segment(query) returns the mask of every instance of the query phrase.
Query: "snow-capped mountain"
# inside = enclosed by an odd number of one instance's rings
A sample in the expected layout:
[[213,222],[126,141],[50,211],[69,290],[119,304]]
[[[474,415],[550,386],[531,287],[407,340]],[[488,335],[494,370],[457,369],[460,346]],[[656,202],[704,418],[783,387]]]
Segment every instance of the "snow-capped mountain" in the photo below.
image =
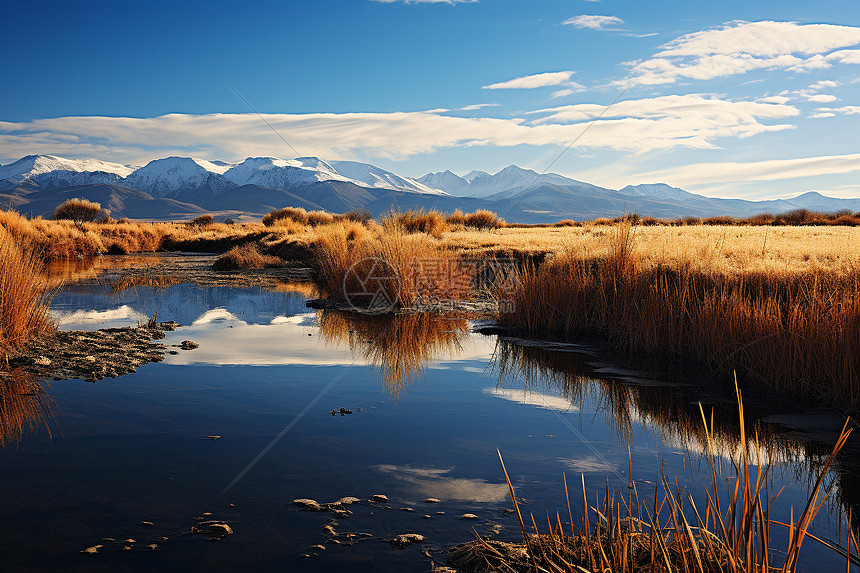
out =
[[74,160],[45,155],[40,156],[32,155],[0,167],[0,191],[24,185],[36,188],[46,188],[100,184],[112,184],[140,190],[159,198],[166,197],[180,200],[199,199],[201,195],[216,196],[237,187],[252,185],[278,190],[288,190],[294,186],[335,181],[349,183],[364,188],[434,195],[447,195],[443,191],[369,164],[350,161],[327,162],[315,157],[284,159],[272,157],[252,157],[237,163],[206,160],[188,157],[171,157],[156,159],[138,168],[92,159]]
[[664,183],[649,184],[629,185],[619,190],[620,193],[641,196],[661,200],[685,201],[694,198],[701,197],[684,190]]
[[147,192],[156,197],[181,197],[185,192],[194,191],[205,185],[209,186],[217,191],[223,191],[232,186],[221,176],[230,169],[230,165],[218,164],[201,159],[180,157],[169,157],[154,160],[129,174],[120,184]]
[[428,174],[417,180],[423,183],[436,187],[456,196],[485,197],[499,193],[518,193],[541,184],[570,185],[582,184],[576,180],[553,173],[541,174],[529,169],[524,169],[512,164],[493,175],[483,171],[472,171],[465,175],[460,177],[448,171]]
[[289,160],[271,157],[254,157],[237,164],[224,173],[225,178],[237,186],[252,184],[275,189],[286,189],[294,184],[311,183],[321,181],[350,181],[347,177],[342,176],[329,164],[315,157],[300,158]]
[[415,180],[418,182],[431,188],[442,189],[453,195],[468,195],[469,180],[463,177],[458,176],[449,170],[439,172],[429,173]]
[[447,194],[438,187],[407,177],[403,177],[370,164],[352,161],[332,161],[331,165],[342,175],[363,186],[382,189],[389,189],[412,193],[437,194]]
[[92,183],[109,184],[117,182],[134,171],[134,167],[93,159],[73,160],[50,155],[28,155],[12,163],[0,167],[0,190],[29,185],[44,188],[76,185]]
[[601,217],[612,217],[634,212],[643,216],[676,217],[747,216],[764,212],[779,213],[801,208],[823,211],[860,210],[860,199],[838,199],[811,192],[789,199],[762,201],[710,198],[661,183],[633,185],[615,191],[552,173],[542,174],[512,165],[494,174],[475,170],[461,177],[449,171],[430,173],[414,180],[366,163],[350,161],[326,161],[312,156],[293,159],[254,157],[235,163],[183,157],[158,158],[139,168],[92,159],[70,159],[49,155],[30,155],[0,167],[0,200],[4,203],[32,216],[48,216],[67,198],[82,197],[101,203],[116,218],[161,219],[172,220],[190,218],[209,211],[225,217],[244,216],[255,219],[274,209],[290,206],[341,212],[364,208],[376,216],[394,209],[438,209],[442,211],[488,209],[502,213],[511,222],[546,223],[568,218],[579,220]]

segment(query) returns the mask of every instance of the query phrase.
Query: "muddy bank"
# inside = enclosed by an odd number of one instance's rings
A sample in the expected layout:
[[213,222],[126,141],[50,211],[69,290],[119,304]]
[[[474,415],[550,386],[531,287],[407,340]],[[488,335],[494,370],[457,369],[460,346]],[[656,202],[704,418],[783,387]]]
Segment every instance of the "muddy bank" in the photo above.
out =
[[[248,269],[232,271],[215,271],[213,265],[220,255],[216,254],[165,253],[147,257],[143,265],[132,263],[132,266],[112,265],[105,265],[104,270],[96,269],[96,277],[84,276],[78,281],[73,275],[69,283],[107,283],[117,290],[139,286],[166,286],[183,283],[207,287],[212,286],[232,286],[239,287],[258,286],[266,288],[272,288],[289,281],[311,281],[314,277],[314,271],[305,265],[286,262],[281,266],[262,269]],[[136,257],[128,256],[131,263]],[[98,259],[111,259],[109,255]]]
[[8,366],[14,369],[18,368],[44,379],[83,379],[90,382],[116,377],[134,372],[143,364],[162,361],[167,350],[166,345],[154,341],[164,338],[165,332],[174,330],[179,325],[174,322],[151,322],[137,327],[115,328],[92,331],[59,331],[32,341],[24,351],[8,356]]

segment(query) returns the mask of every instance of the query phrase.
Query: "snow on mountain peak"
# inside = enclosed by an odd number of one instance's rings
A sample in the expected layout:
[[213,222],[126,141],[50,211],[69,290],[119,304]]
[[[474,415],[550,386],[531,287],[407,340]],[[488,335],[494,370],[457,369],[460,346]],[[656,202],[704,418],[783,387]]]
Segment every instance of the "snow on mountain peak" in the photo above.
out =
[[94,172],[100,172],[114,174],[120,177],[125,177],[135,169],[124,165],[93,159],[69,159],[51,155],[28,155],[12,163],[0,167],[0,180],[16,178],[22,180],[57,171],[73,173]]

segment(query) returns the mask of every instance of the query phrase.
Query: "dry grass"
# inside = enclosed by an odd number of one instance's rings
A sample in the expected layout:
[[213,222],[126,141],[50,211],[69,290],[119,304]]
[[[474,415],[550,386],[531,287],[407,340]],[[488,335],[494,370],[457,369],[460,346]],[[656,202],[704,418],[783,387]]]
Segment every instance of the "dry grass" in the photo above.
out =
[[[848,264],[836,271],[785,269],[781,260],[777,271],[764,256],[755,262],[752,270],[743,272],[719,258],[684,256],[661,262],[648,251],[641,254],[640,238],[629,224],[609,227],[613,236],[599,249],[567,250],[539,269],[528,269],[521,279],[522,287],[511,296],[517,312],[500,316],[501,322],[521,328],[530,335],[566,338],[599,337],[615,348],[634,353],[695,362],[709,374],[724,375],[734,370],[764,391],[811,398],[822,403],[852,408],[860,405],[860,268]],[[786,251],[797,247],[784,243]]]
[[50,221],[39,218],[29,219],[15,212],[0,210],[0,225],[14,237],[28,242],[47,260],[53,260],[92,256],[100,253],[117,254],[171,250],[222,252],[247,242],[273,243],[294,240],[298,242],[308,242],[310,234],[306,226],[285,224],[269,227],[259,224],[193,223],[156,223],[132,222],[125,219],[110,223],[76,223],[72,221]]
[[47,298],[48,284],[43,272],[42,262],[36,253],[0,227],[0,352],[13,348],[20,348],[31,338],[50,331],[53,327],[48,316],[48,302]]
[[349,292],[353,303],[364,303],[356,293],[366,292],[368,305],[380,293],[396,307],[405,307],[423,298],[446,299],[468,298],[471,294],[469,278],[457,272],[456,253],[431,236],[410,233],[395,219],[387,219],[382,227],[366,227],[344,222],[317,228],[317,236],[314,244],[316,253],[314,257],[320,283],[328,294],[337,297]]
[[381,219],[381,224],[385,227],[399,228],[409,233],[424,233],[435,238],[441,238],[442,234],[450,230],[450,226],[443,214],[437,210],[425,211],[421,209],[416,211],[396,212],[392,211]]
[[[808,501],[801,512],[787,524],[770,519],[771,496],[768,479],[771,469],[769,459],[751,458],[745,452],[734,466],[734,475],[726,486],[717,469],[719,462],[711,450],[705,457],[710,476],[704,503],[697,504],[691,492],[661,473],[651,501],[642,502],[636,488],[627,496],[606,490],[602,497],[598,494],[593,503],[589,502],[583,476],[582,497],[583,514],[580,527],[575,527],[568,484],[564,480],[565,498],[570,528],[566,532],[559,512],[552,521],[547,514],[547,529],[541,534],[533,515],[528,523],[523,515],[503,461],[502,466],[523,538],[523,544],[507,544],[479,539],[454,549],[450,561],[468,573],[488,571],[574,573],[585,571],[631,572],[748,573],[793,572],[797,570],[801,545],[806,538],[815,538],[845,557],[847,567],[856,560],[846,551],[814,537],[810,531],[813,520],[826,500],[824,484],[828,469],[851,433],[847,423],[810,490]],[[774,526],[787,533],[785,551],[779,556],[774,549]],[[741,444],[746,441],[742,400],[737,392]],[[706,436],[713,435],[714,429],[701,410],[701,418]]]
[[243,245],[235,247],[228,252],[218,258],[213,264],[213,270],[232,270],[255,269],[283,266],[284,261],[276,256],[262,254],[256,244],[252,243],[247,243]]
[[80,198],[71,198],[57,206],[53,214],[54,220],[70,220],[80,222],[91,222],[101,217],[107,217],[99,203]]

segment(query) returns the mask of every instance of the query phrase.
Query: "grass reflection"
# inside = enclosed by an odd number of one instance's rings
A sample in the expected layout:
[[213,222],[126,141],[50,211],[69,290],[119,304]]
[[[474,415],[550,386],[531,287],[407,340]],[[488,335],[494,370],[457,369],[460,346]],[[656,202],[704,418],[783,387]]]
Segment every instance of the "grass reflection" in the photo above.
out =
[[429,361],[455,356],[460,350],[469,330],[465,319],[429,313],[369,316],[332,310],[320,310],[317,316],[321,336],[329,343],[347,345],[353,353],[361,357],[380,370],[383,386],[395,398],[411,383],[417,380]]

